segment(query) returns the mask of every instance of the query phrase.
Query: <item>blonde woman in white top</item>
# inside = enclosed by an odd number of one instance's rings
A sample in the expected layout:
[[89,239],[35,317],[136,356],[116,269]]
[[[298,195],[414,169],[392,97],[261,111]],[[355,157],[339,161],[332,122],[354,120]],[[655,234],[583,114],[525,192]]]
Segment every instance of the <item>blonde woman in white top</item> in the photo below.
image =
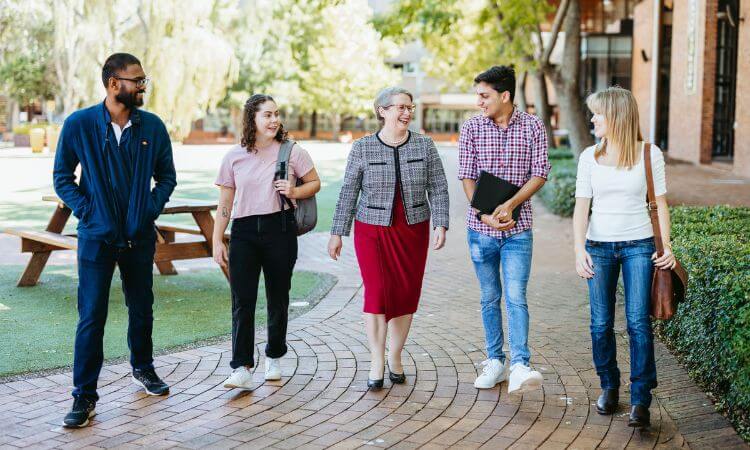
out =
[[588,280],[591,314],[591,332],[593,357],[602,390],[596,405],[599,414],[614,414],[619,400],[620,374],[617,364],[614,325],[615,294],[621,268],[624,282],[627,329],[630,339],[631,389],[631,407],[629,425],[633,427],[647,427],[650,423],[651,390],[657,386],[652,329],[650,319],[650,290],[653,270],[670,269],[675,265],[670,242],[670,220],[666,200],[664,160],[661,150],[651,145],[651,161],[654,174],[655,194],[665,251],[662,257],[656,257],[651,223],[648,214],[646,195],[647,191],[644,163],[644,144],[640,139],[638,109],[632,93],[617,86],[588,96],[587,104],[593,114],[594,134],[601,139],[600,144],[587,148],[580,156],[578,167],[575,211],[573,216],[577,274]]

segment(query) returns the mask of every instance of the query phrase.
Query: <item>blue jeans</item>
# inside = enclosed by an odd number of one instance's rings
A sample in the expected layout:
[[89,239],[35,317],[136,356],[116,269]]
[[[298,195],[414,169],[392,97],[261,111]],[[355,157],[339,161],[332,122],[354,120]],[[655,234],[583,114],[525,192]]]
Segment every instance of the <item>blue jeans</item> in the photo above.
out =
[[606,242],[587,241],[586,250],[592,257],[594,277],[588,280],[591,314],[591,329],[593,359],[603,389],[618,389],[620,385],[620,373],[617,366],[615,337],[613,331],[617,285],[621,266],[623,275],[625,295],[625,308],[630,347],[631,381],[631,405],[639,404],[649,408],[652,399],[651,390],[657,386],[654,352],[653,335],[650,318],[650,291],[654,267],[651,257],[655,250],[653,238],[632,241]]
[[[481,310],[486,342],[488,359],[506,360],[502,350],[503,340],[503,331],[500,299],[504,293],[508,316],[509,340],[511,364],[520,363],[528,366],[530,357],[528,346],[529,317],[526,296],[526,291],[531,268],[533,237],[531,229],[505,238],[496,238],[468,229],[468,241],[471,257],[480,286],[481,294]],[[502,268],[502,283],[499,275]]]
[[153,261],[155,249],[155,241],[144,242],[130,248],[120,250],[101,241],[79,239],[78,252],[78,307],[79,319],[75,338],[73,371],[74,397],[84,397],[94,401],[98,401],[97,382],[104,359],[103,346],[104,331],[108,310],[110,288],[115,266],[119,266],[121,280],[128,312],[127,342],[131,352],[130,362],[133,368],[140,369],[152,368],[152,337],[153,315],[152,307],[154,299],[152,288],[153,278]]

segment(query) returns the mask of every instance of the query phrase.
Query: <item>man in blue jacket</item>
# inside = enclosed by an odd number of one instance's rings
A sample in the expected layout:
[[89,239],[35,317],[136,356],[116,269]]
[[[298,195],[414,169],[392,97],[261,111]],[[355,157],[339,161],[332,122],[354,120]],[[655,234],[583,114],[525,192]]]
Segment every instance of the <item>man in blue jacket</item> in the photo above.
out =
[[[143,103],[143,95],[149,82],[138,59],[130,54],[118,53],[110,56],[103,66],[102,79],[107,91],[106,99],[101,103],[75,112],[66,119],[58,144],[54,167],[54,186],[58,195],[78,219],[78,304],[79,320],[75,337],[73,383],[74,405],[63,421],[66,427],[84,427],[95,414],[97,380],[103,363],[103,335],[108,310],[109,292],[115,266],[119,267],[128,313],[128,343],[131,353],[132,379],[150,395],[166,395],[170,389],[154,372],[152,352],[153,298],[152,283],[156,234],[154,222],[163,209],[177,183],[170,139],[163,122],[155,115],[138,109]],[[81,164],[81,181],[76,182],[75,168]],[[150,186],[153,177],[156,186]]]

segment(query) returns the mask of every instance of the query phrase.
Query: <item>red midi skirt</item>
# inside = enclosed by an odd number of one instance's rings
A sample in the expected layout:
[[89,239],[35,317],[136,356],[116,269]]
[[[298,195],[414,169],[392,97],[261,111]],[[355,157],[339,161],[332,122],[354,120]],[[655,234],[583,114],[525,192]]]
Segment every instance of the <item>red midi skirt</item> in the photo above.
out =
[[364,313],[384,314],[386,320],[416,312],[421,291],[427,256],[430,236],[429,227],[429,220],[411,225],[407,223],[404,207],[399,189],[396,189],[391,227],[368,224],[355,220],[354,240],[355,250],[364,284]]

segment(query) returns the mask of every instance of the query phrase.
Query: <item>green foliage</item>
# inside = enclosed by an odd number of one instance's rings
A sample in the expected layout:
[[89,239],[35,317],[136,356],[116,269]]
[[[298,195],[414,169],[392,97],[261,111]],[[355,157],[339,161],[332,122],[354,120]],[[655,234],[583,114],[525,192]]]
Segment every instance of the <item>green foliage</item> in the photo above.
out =
[[675,254],[690,275],[685,303],[679,305],[677,314],[669,321],[656,323],[656,330],[661,339],[678,354],[693,378],[716,398],[718,408],[724,412],[744,439],[750,439],[750,208],[735,208],[718,206],[705,208],[685,207],[672,208],[672,237]]
[[291,106],[305,112],[330,113],[334,119],[340,119],[342,115],[356,115],[370,110],[373,97],[378,89],[398,82],[397,73],[389,68],[384,62],[392,46],[373,27],[369,21],[372,13],[365,0],[259,0],[259,4],[264,2],[269,14],[259,15],[256,10],[258,5],[246,4],[247,13],[239,16],[235,25],[236,33],[234,40],[240,62],[240,77],[232,88],[227,104],[241,105],[249,94],[261,92],[272,94],[281,106]]
[[547,181],[540,191],[540,196],[543,202],[548,209],[555,214],[566,217],[572,216],[575,205],[575,193],[576,173],[577,167],[576,162],[572,157],[571,149],[564,148],[560,149],[552,149],[549,154],[549,157],[552,168]]
[[550,148],[548,151],[548,159],[551,161],[564,160],[573,159],[575,155],[573,153],[569,147],[560,147],[556,148]]
[[547,0],[401,0],[394,4],[393,13],[375,20],[376,28],[385,35],[402,42],[420,39],[433,56],[425,64],[428,73],[450,81],[460,87],[469,87],[477,74],[493,65],[502,64],[513,64],[519,72],[536,67],[534,39],[540,23],[545,22],[552,7]]
[[9,95],[23,106],[39,98],[50,99],[55,95],[57,85],[50,58],[53,36],[53,28],[48,15],[27,5],[8,4],[0,7],[0,89]]

